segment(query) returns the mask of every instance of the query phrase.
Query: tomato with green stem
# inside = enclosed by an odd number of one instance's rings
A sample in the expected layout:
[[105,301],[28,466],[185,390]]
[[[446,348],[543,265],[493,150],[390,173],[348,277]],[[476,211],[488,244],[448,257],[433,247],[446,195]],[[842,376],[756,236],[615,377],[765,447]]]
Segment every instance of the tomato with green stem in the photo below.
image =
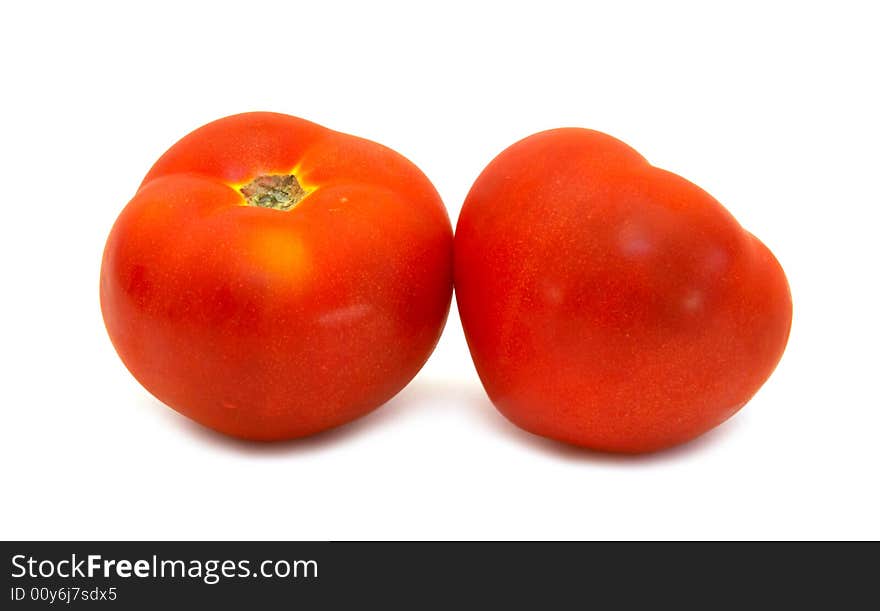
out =
[[248,113],[214,121],[183,138],[157,161],[112,228],[103,256],[100,290],[102,312],[110,338],[127,368],[149,392],[179,412],[221,433],[248,439],[275,440],[300,437],[348,422],[383,404],[409,382],[433,351],[445,322],[452,294],[452,229],[445,209],[433,185],[410,161],[380,144],[334,131],[295,117],[272,113]]

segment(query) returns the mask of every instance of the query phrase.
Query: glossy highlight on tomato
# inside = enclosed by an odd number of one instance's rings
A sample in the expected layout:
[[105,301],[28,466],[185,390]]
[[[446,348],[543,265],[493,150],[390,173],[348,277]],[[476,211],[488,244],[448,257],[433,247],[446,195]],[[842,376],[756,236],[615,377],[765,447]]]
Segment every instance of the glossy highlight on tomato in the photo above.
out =
[[708,193],[677,175],[654,167],[629,146],[601,132],[565,127],[536,134],[509,147],[487,166],[468,193],[457,225],[455,239],[455,277],[456,297],[467,341],[480,378],[493,404],[512,422],[532,433],[597,450],[630,453],[655,451],[691,440],[735,414],[767,380],[782,356],[791,327],[791,297],[785,274],[771,252]]
[[304,436],[348,422],[376,408],[402,389],[423,365],[437,343],[447,316],[452,294],[452,229],[445,209],[433,185],[410,161],[378,143],[337,132],[296,117],[272,113],[248,113],[217,120],[185,136],[157,161],[115,223],[105,246],[99,294],[106,328],[121,359],[139,382],[161,401],[203,425],[232,436],[256,440],[280,440]]

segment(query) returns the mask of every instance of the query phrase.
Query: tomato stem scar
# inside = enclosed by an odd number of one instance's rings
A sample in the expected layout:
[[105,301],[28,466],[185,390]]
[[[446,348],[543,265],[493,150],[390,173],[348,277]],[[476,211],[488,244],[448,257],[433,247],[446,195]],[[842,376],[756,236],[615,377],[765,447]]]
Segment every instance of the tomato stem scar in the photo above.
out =
[[239,190],[245,198],[248,205],[285,211],[290,210],[304,198],[307,194],[294,175],[279,175],[272,174],[259,176],[244,186]]

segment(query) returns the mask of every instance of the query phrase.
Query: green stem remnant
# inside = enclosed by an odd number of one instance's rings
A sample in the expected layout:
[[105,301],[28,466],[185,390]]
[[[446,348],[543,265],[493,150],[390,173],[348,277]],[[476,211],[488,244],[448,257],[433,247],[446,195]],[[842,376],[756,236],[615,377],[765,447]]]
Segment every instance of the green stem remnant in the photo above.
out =
[[286,211],[290,210],[308,194],[298,182],[295,176],[291,175],[260,175],[239,190],[246,199],[248,205]]

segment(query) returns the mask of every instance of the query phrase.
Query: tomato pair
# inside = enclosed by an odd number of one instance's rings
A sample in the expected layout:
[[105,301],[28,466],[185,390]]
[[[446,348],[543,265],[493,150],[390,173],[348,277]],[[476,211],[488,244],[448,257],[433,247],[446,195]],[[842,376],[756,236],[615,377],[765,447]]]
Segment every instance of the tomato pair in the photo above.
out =
[[576,128],[542,132],[513,145],[492,162],[477,179],[463,207],[454,239],[448,215],[433,185],[411,162],[386,147],[282,114],[249,113],[214,121],[183,138],[158,160],[116,222],[107,241],[101,271],[101,306],[110,338],[129,371],[158,399],[202,424],[229,435],[262,441],[301,437],[350,421],[383,404],[413,378],[437,344],[448,313],[454,278],[463,326],[477,370],[494,405],[513,422],[534,433],[597,449],[628,452],[652,451],[691,439],[731,416],[757,391],[780,359],[790,328],[791,302],[784,274],[770,252],[709,195],[678,176],[652,167],[630,147],[601,133]]

